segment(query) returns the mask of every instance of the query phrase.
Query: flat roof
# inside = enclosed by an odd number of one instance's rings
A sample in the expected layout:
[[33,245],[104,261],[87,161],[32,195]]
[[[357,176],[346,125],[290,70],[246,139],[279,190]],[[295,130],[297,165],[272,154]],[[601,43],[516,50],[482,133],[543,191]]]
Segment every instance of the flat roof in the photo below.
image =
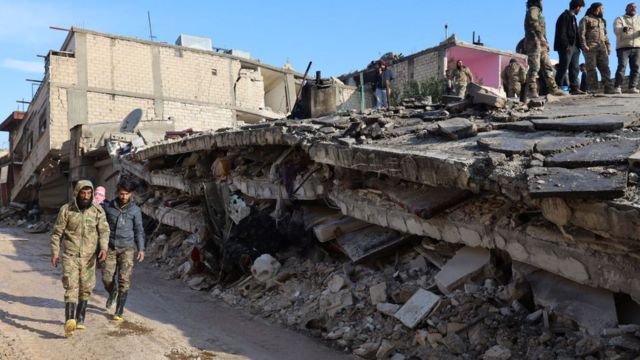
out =
[[134,38],[120,35],[100,32],[92,30],[75,27],[71,27],[66,38],[61,46],[60,51],[64,51],[68,45],[74,33],[82,33],[89,34],[116,39],[135,42],[152,46],[156,46],[183,50],[229,58],[240,61],[242,63],[248,64],[261,67],[270,70],[294,75],[296,77],[302,78],[304,75],[296,71],[263,63],[257,60],[244,58],[228,54],[216,52],[212,50],[204,50],[181,46],[160,42]]

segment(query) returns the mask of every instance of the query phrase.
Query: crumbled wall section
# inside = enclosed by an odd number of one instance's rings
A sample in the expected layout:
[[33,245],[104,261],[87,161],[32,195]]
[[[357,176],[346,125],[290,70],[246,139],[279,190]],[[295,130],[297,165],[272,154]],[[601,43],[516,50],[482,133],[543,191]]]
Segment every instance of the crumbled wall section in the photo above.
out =
[[265,107],[264,86],[264,81],[260,70],[244,69],[240,69],[239,76],[235,84],[236,102],[237,107],[249,109],[262,109]]
[[50,148],[57,149],[61,148],[63,143],[69,139],[69,133],[67,121],[68,105],[67,92],[66,88],[56,87],[52,85],[49,96],[50,108],[49,130],[50,136]]

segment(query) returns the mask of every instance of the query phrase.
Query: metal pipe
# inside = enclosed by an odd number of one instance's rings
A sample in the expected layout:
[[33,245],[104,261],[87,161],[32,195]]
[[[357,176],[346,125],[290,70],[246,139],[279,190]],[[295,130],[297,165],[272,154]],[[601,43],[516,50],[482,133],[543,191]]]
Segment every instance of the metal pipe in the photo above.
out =
[[365,107],[366,106],[365,99],[364,80],[364,74],[362,71],[359,76],[360,80],[360,86],[361,102],[360,107],[361,113],[364,113]]

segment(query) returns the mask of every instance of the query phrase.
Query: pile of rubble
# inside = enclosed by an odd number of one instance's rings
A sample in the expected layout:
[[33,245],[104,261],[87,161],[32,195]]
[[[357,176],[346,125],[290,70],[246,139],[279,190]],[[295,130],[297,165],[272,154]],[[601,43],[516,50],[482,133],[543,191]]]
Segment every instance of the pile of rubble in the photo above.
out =
[[[244,308],[253,314],[323,339],[336,347],[367,359],[434,359],[460,357],[472,359],[560,359],[581,358],[632,359],[640,354],[640,325],[617,325],[615,314],[605,314],[612,309],[593,307],[602,304],[576,301],[570,297],[579,293],[556,296],[545,290],[555,287],[558,280],[553,275],[519,264],[508,264],[500,254],[491,254],[486,250],[436,243],[425,239],[414,247],[404,247],[393,254],[366,264],[354,265],[319,248],[305,257],[296,249],[286,249],[276,255],[282,262],[267,254],[258,257],[251,268],[251,275],[228,287],[218,284],[211,289],[211,295],[233,306]],[[163,233],[152,242],[152,249],[170,249],[174,245],[181,261],[168,261],[174,267],[187,257],[187,261],[178,266],[170,277],[180,277],[195,290],[209,289],[212,285],[211,276],[194,270],[198,263],[189,254],[198,240],[188,239],[178,246],[178,239],[187,235],[174,233],[168,241]],[[576,309],[566,311],[568,303]],[[600,317],[592,311],[604,312]],[[164,259],[168,250],[161,250]],[[578,306],[589,307],[586,311]]]
[[568,97],[538,108],[506,101],[480,87],[467,99],[449,99],[447,105],[427,104],[429,99],[411,99],[385,112],[345,113],[308,120],[281,120],[191,135],[139,148],[119,160],[124,172],[141,179],[142,211],[158,223],[149,249],[155,259],[195,290],[211,290],[214,296],[296,329],[303,329],[332,342],[341,348],[367,358],[449,358],[460,355],[465,358],[631,358],[638,355],[636,327],[640,292],[640,280],[627,275],[639,272],[637,221],[640,211],[637,190],[640,142],[637,113],[640,109],[625,96]]

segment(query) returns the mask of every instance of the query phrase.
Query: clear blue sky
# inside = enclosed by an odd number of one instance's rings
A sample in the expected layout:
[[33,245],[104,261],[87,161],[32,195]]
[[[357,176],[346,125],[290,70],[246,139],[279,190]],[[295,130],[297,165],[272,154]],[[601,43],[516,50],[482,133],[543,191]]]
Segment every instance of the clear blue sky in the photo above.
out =
[[[51,26],[68,27],[74,26],[140,38],[149,38],[147,10],[151,11],[153,31],[158,41],[173,43],[180,33],[211,37],[215,47],[243,49],[266,63],[281,66],[289,61],[297,71],[303,72],[309,60],[314,62],[312,71],[321,70],[325,76],[335,76],[361,68],[389,50],[407,55],[435,45],[444,38],[444,24],[449,23],[449,34],[454,33],[462,40],[470,42],[475,29],[487,46],[511,50],[522,37],[525,0],[462,0],[454,1],[408,0],[383,1],[345,0],[305,1],[283,0],[261,1],[252,0],[236,1],[211,0],[207,1],[141,1],[0,0],[0,116],[1,120],[18,108],[17,99],[31,99],[32,87],[25,79],[41,79],[43,72],[42,60],[35,56],[60,47],[66,33],[47,29]],[[555,19],[568,6],[569,0],[545,0],[544,11],[547,18],[549,39],[553,39]],[[610,38],[615,42],[611,26],[615,17],[622,14],[627,1],[605,1],[605,16],[609,24]],[[6,133],[0,133],[0,148],[8,147]]]

